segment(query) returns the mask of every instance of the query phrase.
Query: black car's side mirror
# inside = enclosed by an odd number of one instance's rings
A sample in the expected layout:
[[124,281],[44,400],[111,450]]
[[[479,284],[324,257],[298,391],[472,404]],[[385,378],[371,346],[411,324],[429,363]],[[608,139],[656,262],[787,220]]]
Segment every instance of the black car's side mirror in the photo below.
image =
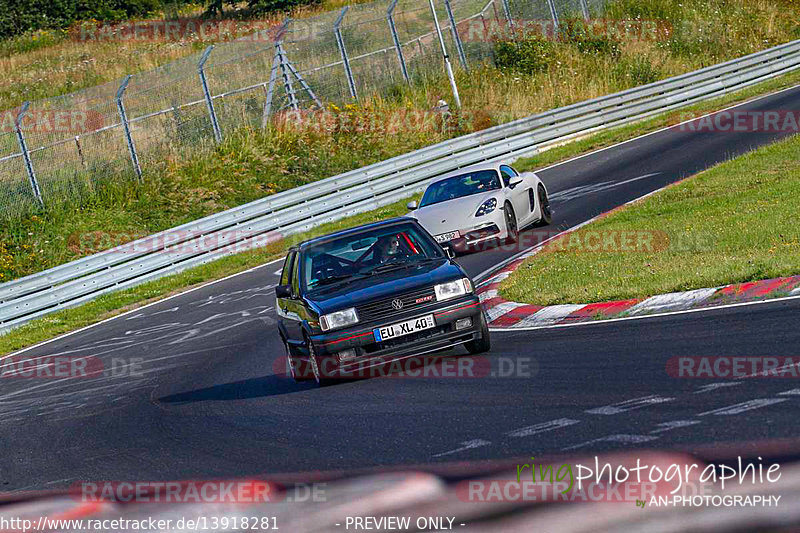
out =
[[292,296],[291,285],[279,285],[275,287],[276,298],[291,298]]

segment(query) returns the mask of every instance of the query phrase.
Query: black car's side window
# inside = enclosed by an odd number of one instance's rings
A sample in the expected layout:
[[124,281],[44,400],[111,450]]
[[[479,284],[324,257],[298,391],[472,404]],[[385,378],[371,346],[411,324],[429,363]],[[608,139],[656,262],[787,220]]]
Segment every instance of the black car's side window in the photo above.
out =
[[280,282],[281,285],[289,285],[291,282],[291,274],[294,264],[296,256],[296,252],[291,252],[287,257],[285,261],[281,275]]
[[298,268],[300,261],[298,260],[294,260],[291,269],[289,283],[291,286],[291,291],[294,296],[298,296],[300,294],[299,285],[299,268]]

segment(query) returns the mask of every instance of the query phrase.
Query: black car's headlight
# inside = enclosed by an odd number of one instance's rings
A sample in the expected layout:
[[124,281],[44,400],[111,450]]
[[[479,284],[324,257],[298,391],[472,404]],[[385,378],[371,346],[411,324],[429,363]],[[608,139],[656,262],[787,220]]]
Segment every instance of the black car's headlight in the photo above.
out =
[[468,278],[463,278],[461,279],[441,284],[435,285],[434,289],[435,291],[437,301],[441,301],[465,295],[472,292],[472,284]]
[[490,199],[485,201],[478,209],[475,214],[476,218],[487,214],[495,210],[497,206],[497,201],[494,197]]
[[327,331],[352,325],[358,323],[359,319],[355,307],[342,310],[320,316],[320,326],[323,331]]

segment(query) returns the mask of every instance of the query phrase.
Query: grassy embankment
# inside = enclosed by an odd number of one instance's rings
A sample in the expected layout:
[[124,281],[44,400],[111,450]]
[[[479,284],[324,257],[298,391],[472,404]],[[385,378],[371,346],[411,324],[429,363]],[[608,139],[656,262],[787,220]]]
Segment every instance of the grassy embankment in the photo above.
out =
[[[599,220],[545,247],[519,267],[516,272],[501,284],[500,294],[509,300],[544,305],[597,302],[645,297],[665,293],[800,274],[800,229],[796,217],[800,209],[800,136],[796,136],[720,164],[698,175]],[[636,238],[623,248],[618,237],[625,234],[646,236],[639,247]],[[605,241],[604,235],[614,239]]]

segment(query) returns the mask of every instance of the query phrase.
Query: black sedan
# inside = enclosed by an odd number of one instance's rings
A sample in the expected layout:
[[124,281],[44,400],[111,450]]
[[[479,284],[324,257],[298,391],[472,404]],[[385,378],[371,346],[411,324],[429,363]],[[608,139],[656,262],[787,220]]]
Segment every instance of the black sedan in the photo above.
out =
[[414,219],[398,218],[346,230],[300,243],[289,250],[276,291],[280,334],[286,347],[289,370],[297,381],[314,378],[318,383],[363,376],[364,370],[391,362],[461,345],[473,354],[488,351],[490,347],[489,331],[478,297],[474,294],[472,281],[463,270]]

